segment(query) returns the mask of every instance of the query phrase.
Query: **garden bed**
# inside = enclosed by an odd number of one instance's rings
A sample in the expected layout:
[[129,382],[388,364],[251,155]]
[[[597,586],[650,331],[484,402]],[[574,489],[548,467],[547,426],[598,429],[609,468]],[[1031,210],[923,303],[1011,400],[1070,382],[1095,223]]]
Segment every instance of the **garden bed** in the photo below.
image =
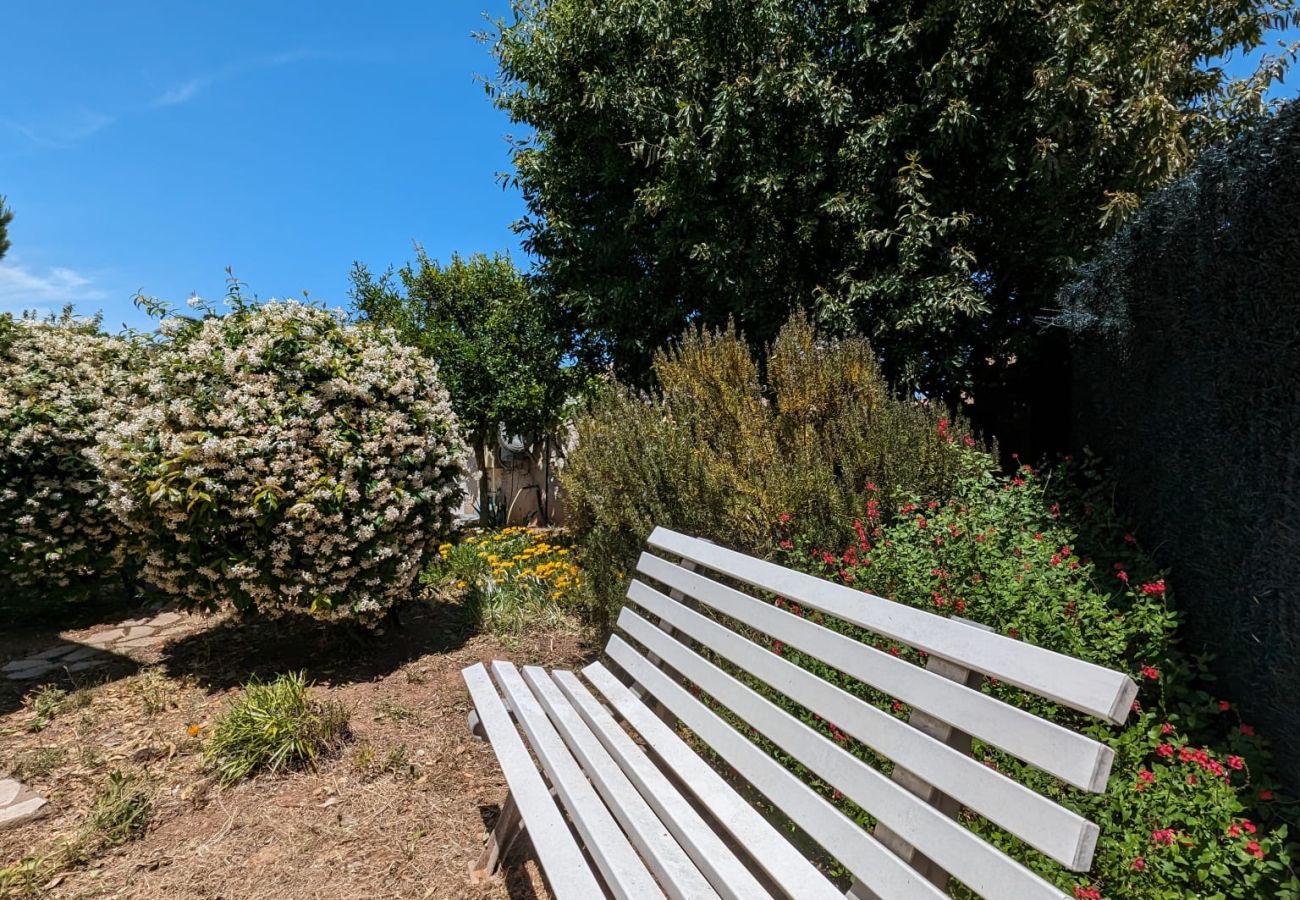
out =
[[[0,685],[0,769],[13,770],[50,800],[49,815],[0,834],[0,870],[25,858],[66,857],[61,848],[85,836],[92,801],[117,769],[140,778],[152,798],[151,818],[139,836],[76,861],[47,864],[40,877],[0,882],[0,896],[101,897],[468,897],[547,896],[525,846],[505,879],[472,886],[467,873],[506,789],[489,747],[471,737],[465,725],[469,704],[458,671],[472,662],[505,656],[522,663],[573,665],[593,651],[572,629],[536,630],[512,640],[471,635],[457,606],[422,605],[404,615],[402,626],[369,636],[350,627],[290,618],[237,625],[227,616],[188,616],[161,646],[124,649],[98,669]],[[324,757],[315,771],[263,775],[222,790],[202,762],[213,722],[249,677],[267,678],[288,671],[303,671],[321,698],[340,701],[351,710],[351,737],[338,753]],[[0,639],[0,663],[62,641],[80,642],[97,632],[94,627],[71,632],[29,631]],[[32,701],[42,682],[69,691],[40,731]]]

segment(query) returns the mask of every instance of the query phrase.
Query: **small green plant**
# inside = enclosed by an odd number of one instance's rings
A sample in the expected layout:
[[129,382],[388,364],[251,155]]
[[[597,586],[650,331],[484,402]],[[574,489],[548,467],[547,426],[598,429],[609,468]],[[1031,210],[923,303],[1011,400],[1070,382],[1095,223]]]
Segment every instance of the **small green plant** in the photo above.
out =
[[409,721],[418,723],[419,717],[418,711],[410,707],[388,701],[382,701],[376,705],[374,718],[375,722],[387,722],[400,723]]
[[252,680],[214,727],[212,741],[205,754],[206,764],[215,771],[222,785],[228,785],[259,771],[275,772],[314,765],[319,754],[337,748],[349,734],[350,712],[342,703],[315,699],[309,695],[309,685],[302,673],[289,673],[267,683]]
[[178,706],[176,685],[157,667],[149,667],[142,670],[135,679],[132,685],[135,692],[140,698],[148,714],[157,714]]
[[48,684],[29,696],[29,703],[35,718],[28,724],[28,729],[33,732],[39,732],[48,726],[57,714],[65,708],[69,695],[66,690]]
[[11,763],[10,774],[14,777],[20,779],[39,778],[47,776],[65,764],[67,760],[67,754],[62,748],[50,746],[37,748],[20,755]]
[[87,826],[90,836],[102,846],[111,846],[123,843],[139,835],[149,823],[153,810],[152,793],[147,784],[140,776],[118,770],[110,773],[107,782],[94,798]]
[[350,760],[352,767],[358,774],[367,779],[373,779],[385,774],[390,774],[396,777],[413,778],[418,774],[418,768],[411,759],[410,751],[406,744],[401,744],[382,755],[370,742],[361,742],[354,751]]

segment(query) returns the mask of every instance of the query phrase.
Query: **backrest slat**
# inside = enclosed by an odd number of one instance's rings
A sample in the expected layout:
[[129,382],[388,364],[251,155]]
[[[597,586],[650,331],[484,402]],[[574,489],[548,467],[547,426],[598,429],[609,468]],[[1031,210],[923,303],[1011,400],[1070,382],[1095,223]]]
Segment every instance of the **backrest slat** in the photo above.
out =
[[[668,665],[722,703],[747,724],[887,826],[967,886],[986,898],[1017,900],[1060,900],[1063,892],[985,842],[967,828],[940,812],[680,643],[625,607],[618,618],[619,626]],[[629,670],[630,657],[644,658],[615,635],[607,647],[610,657],[639,679],[640,675]],[[854,873],[881,896],[894,896],[873,883],[873,878]],[[785,797],[773,797],[777,807],[786,810]],[[716,750],[715,736],[701,735]],[[842,857],[839,861],[847,866],[851,861]]]
[[[1098,834],[1098,826],[859,698],[852,695],[731,630],[691,610],[638,580],[632,582],[627,596],[654,617],[755,676],[876,751],[1059,862],[1076,871],[1088,869]],[[956,684],[958,689],[974,696],[971,690]]]
[[1127,675],[993,633],[972,629],[938,616],[742,554],[704,541],[657,527],[647,541],[651,546],[850,623],[997,678],[1061,704],[1119,724],[1126,720],[1138,687]]
[[967,688],[868,645],[648,553],[642,553],[636,570],[712,609],[818,659],[856,679],[1086,791],[1104,791],[1114,756],[1112,748],[987,695]]
[[[800,779],[694,698],[689,692],[615,634],[605,648],[610,659],[647,690],[737,772],[778,807],[780,811],[874,891],[893,900],[941,900],[947,895],[931,884]],[[622,714],[624,710],[605,690],[605,684],[593,677],[592,682]]]

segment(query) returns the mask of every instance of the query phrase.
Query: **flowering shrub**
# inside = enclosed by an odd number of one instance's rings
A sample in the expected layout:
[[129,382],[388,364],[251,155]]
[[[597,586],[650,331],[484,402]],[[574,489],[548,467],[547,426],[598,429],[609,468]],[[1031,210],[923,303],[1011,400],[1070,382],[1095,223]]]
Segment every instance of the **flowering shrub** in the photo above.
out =
[[0,580],[23,591],[75,599],[85,596],[122,570],[124,529],[105,504],[106,492],[87,453],[95,441],[92,419],[122,386],[124,367],[134,349],[129,341],[102,334],[97,320],[75,319],[67,312],[62,317],[42,321],[0,316]]
[[[785,564],[944,615],[960,615],[1031,643],[1131,673],[1142,688],[1127,727],[1117,730],[1001,685],[989,685],[988,690],[1110,744],[1117,753],[1107,792],[1099,796],[1064,790],[1049,777],[977,741],[974,752],[985,761],[1097,822],[1102,827],[1093,870],[1084,881],[1063,873],[981,819],[970,826],[1083,899],[1106,896],[1147,898],[1299,896],[1300,886],[1293,872],[1268,752],[1249,724],[1241,722],[1231,703],[1194,687],[1201,665],[1177,652],[1168,584],[1096,494],[1077,493],[1054,500],[1048,488],[1078,482],[1062,467],[1049,483],[1026,465],[1009,478],[991,475],[992,461],[977,451],[955,447],[964,473],[947,499],[898,496],[868,500],[847,547],[818,548],[801,535],[797,517],[778,518],[785,531],[780,558]],[[854,631],[874,645],[924,664],[918,653]],[[814,669],[819,665],[782,646],[772,648]],[[817,721],[816,726],[838,740],[833,725]],[[896,702],[888,707],[901,717],[909,712]]]
[[143,577],[184,605],[210,609],[227,600],[241,611],[303,610],[324,617],[351,615],[367,621],[409,594],[457,502],[460,444],[456,423],[434,365],[387,333],[346,323],[338,314],[300,302],[245,303],[234,288],[230,314],[164,318],[153,362],[135,381],[135,401],[101,416],[101,443],[95,455],[109,485],[112,509],[144,539]]
[[527,627],[562,624],[573,610],[585,602],[585,583],[578,566],[573,562],[566,538],[556,533],[519,527],[508,527],[501,530],[470,535],[458,544],[444,544],[439,547],[439,560],[429,571],[428,578],[452,592],[466,597],[482,628],[499,633],[520,632]]

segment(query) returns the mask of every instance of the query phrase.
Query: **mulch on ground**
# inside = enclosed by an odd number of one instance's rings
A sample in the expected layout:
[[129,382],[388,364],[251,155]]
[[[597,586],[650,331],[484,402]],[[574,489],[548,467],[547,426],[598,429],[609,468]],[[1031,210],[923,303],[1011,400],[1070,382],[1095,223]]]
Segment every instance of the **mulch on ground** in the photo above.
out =
[[[595,652],[573,632],[531,634],[511,642],[469,634],[454,607],[424,606],[377,635],[296,618],[242,624],[225,615],[193,618],[161,646],[126,649],[101,668],[0,686],[0,771],[14,771],[50,801],[50,812],[38,821],[0,832],[0,869],[25,857],[50,855],[84,829],[92,798],[114,769],[145,775],[154,795],[153,817],[144,835],[57,875],[39,887],[39,896],[66,898],[399,898],[543,898],[547,895],[525,840],[512,853],[503,876],[477,886],[467,876],[506,790],[490,746],[471,737],[465,724],[470,705],[459,671],[473,662],[505,657],[522,664],[575,665]],[[202,765],[202,749],[212,725],[234,692],[251,677],[269,678],[286,671],[304,671],[322,693],[351,707],[352,737],[339,753],[311,771],[261,777],[221,790]],[[78,631],[12,634],[0,639],[0,665],[53,641],[76,642],[96,629]],[[35,732],[29,693],[52,682],[71,693],[45,727]]]

